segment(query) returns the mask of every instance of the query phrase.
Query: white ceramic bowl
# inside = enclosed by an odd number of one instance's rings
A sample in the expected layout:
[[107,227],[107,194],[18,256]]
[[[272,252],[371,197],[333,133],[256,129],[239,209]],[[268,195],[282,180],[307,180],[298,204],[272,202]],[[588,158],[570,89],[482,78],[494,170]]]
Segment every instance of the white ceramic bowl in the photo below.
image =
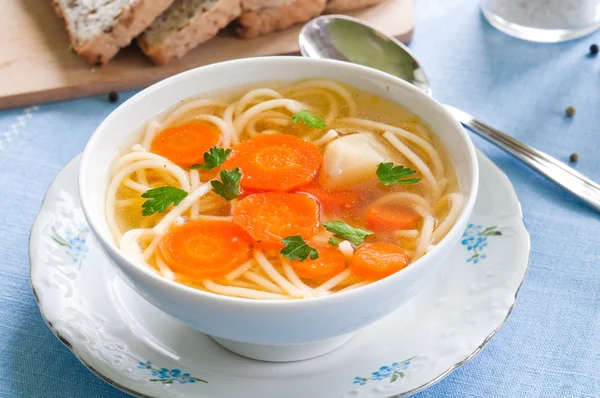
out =
[[[79,178],[80,197],[85,216],[93,232],[125,281],[145,299],[160,309],[190,326],[211,336],[221,344],[240,354],[259,359],[281,361],[311,358],[337,348],[348,340],[353,333],[409,302],[443,266],[446,256],[458,242],[472,212],[478,185],[478,170],[473,144],[463,129],[437,101],[404,81],[376,70],[343,62],[291,57],[264,57],[238,60],[210,65],[179,74],[147,88],[124,103],[108,116],[92,136],[83,153]],[[104,205],[110,165],[116,153],[145,120],[184,99],[266,82],[286,82],[309,78],[325,78],[340,81],[398,103],[418,115],[432,127],[447,149],[458,171],[460,188],[466,199],[463,209],[455,225],[447,235],[432,251],[403,270],[387,278],[358,289],[325,297],[288,301],[262,301],[222,296],[184,286],[168,280],[149,270],[144,264],[134,263],[119,250],[113,240],[104,216]]]

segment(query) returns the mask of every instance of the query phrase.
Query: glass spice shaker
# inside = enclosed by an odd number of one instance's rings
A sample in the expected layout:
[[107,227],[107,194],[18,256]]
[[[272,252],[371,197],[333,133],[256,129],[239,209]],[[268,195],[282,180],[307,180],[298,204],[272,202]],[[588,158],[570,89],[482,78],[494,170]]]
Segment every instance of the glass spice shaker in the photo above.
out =
[[526,40],[551,43],[565,41],[581,37],[600,29],[600,0],[481,0],[482,13],[493,26],[505,33]]

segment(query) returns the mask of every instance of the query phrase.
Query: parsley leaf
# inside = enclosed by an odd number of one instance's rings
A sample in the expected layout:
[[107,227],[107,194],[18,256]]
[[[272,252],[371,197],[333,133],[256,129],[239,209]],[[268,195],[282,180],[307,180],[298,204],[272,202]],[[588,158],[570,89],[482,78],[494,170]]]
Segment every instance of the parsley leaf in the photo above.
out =
[[210,170],[220,165],[225,162],[227,158],[232,151],[231,149],[226,149],[216,146],[209,149],[209,152],[204,152],[204,164],[193,164],[189,169],[199,169]]
[[290,119],[295,123],[299,123],[301,120],[306,126],[320,129],[324,129],[326,126],[325,119],[322,117],[313,113],[309,110],[303,110],[294,114]]
[[406,185],[419,183],[420,178],[410,178],[408,179],[404,178],[412,175],[416,173],[416,170],[409,169],[401,165],[394,167],[392,162],[387,163],[380,163],[376,171],[377,176],[380,182],[385,185],[398,184]]
[[326,228],[325,229],[335,234],[334,237],[340,239],[347,240],[355,245],[359,245],[368,236],[373,234],[373,232],[359,228],[355,228],[347,224],[342,221],[334,221],[332,222],[326,222],[322,225]]
[[332,237],[328,240],[328,244],[329,244],[336,247],[343,241],[334,237]]
[[309,258],[312,260],[319,258],[317,250],[307,244],[300,235],[295,235],[293,236],[289,236],[283,239],[282,243],[286,245],[280,252],[280,253],[291,260],[298,260],[303,261]]
[[176,206],[185,198],[188,196],[188,192],[171,186],[165,186],[157,188],[151,189],[142,194],[141,196],[148,199],[142,205],[142,216],[149,216],[157,212],[162,213],[172,204]]
[[217,181],[215,180],[211,181],[212,191],[229,201],[236,198],[239,194],[240,187],[239,185],[239,181],[242,175],[238,166],[236,168],[230,171],[222,170],[220,173],[220,177],[221,181]]

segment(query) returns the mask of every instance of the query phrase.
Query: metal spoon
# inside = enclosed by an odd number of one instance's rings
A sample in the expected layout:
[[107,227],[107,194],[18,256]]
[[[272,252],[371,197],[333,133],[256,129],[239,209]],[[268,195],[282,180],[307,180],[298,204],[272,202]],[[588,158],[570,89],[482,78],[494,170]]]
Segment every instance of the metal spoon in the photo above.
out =
[[[304,26],[299,36],[300,51],[304,57],[333,59],[365,65],[394,75],[418,87],[430,95],[432,94],[428,79],[416,59],[404,45],[397,40],[353,18],[339,15],[325,15],[312,20]],[[600,185],[560,161],[509,136],[477,120],[472,116],[451,106],[445,105],[446,109],[463,125],[482,137],[498,146],[530,166],[549,179],[573,194],[596,210],[600,212]]]

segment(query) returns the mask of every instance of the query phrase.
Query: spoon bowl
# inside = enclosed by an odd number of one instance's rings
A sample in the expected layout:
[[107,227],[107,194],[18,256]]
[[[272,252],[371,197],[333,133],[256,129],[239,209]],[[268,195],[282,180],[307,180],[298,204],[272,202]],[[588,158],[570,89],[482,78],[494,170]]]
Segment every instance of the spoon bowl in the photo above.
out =
[[393,37],[389,37],[351,17],[336,15],[327,15],[312,20],[303,27],[299,37],[300,50],[303,55],[312,58],[334,59],[363,65],[386,72],[410,83],[431,95],[431,89],[424,71],[405,45]]

